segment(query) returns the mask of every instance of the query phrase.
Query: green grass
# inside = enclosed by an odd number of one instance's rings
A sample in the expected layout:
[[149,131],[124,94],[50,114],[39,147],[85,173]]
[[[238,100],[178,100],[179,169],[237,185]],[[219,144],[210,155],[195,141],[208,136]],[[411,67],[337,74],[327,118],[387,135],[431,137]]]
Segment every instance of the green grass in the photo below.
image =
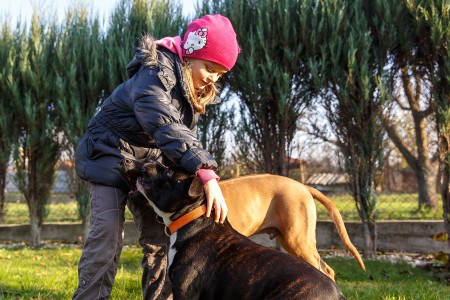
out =
[[[442,202],[439,197],[438,209],[436,211],[424,210],[419,211],[417,208],[418,198],[417,193],[399,193],[397,194],[381,194],[378,198],[378,209],[377,220],[442,220]],[[71,201],[66,203],[52,203],[47,205],[48,214],[44,222],[75,222],[79,221],[76,201]],[[26,204],[21,202],[5,202],[5,212],[4,217],[0,224],[22,224],[29,223],[29,219],[28,208]],[[359,221],[360,219],[353,200],[351,196],[347,194],[335,194],[329,196],[337,206],[345,221]],[[320,203],[316,202],[318,218],[320,220],[330,220],[328,214]],[[13,194],[8,197],[9,201],[13,200],[17,201],[19,196]],[[126,209],[126,220],[132,220],[132,214]],[[55,195],[53,198],[60,199],[65,195]]]
[[450,300],[450,286],[438,282],[432,272],[417,267],[413,267],[405,262],[399,263],[390,263],[386,261],[374,260],[365,260],[366,272],[358,268],[354,260],[350,258],[334,257],[325,259],[330,266],[335,270],[338,285],[340,286],[345,296],[349,299],[369,299],[404,300],[402,299],[433,300]]
[[[12,249],[0,248],[0,299],[10,300],[33,299],[70,299],[77,286],[77,265],[82,249],[75,247],[49,248],[33,249],[26,247]],[[367,273],[361,270],[353,259],[342,257],[328,257],[324,260],[336,271],[338,284],[346,297],[350,300],[365,299],[372,300],[376,299],[393,300],[411,299],[424,300],[450,300],[450,287],[435,280],[432,273],[422,269],[413,267],[405,263],[392,264],[386,261],[374,260],[366,260]],[[141,253],[139,247],[129,246],[124,249],[120,261],[111,299],[142,299],[140,284],[141,269],[140,265]]]
[[[46,208],[48,212],[44,222],[76,222],[80,221],[78,214],[77,203],[74,201],[66,203],[54,203],[48,204]],[[0,224],[26,224],[30,223],[29,218],[29,212],[28,207],[26,203],[6,202],[5,206],[3,219]],[[130,211],[126,207],[126,220],[133,220],[133,218]]]
[[[390,193],[388,194],[382,194],[378,195],[377,210],[376,220],[442,220],[443,212],[442,200],[438,196],[438,208],[435,210],[424,209],[420,210],[418,208],[418,193]],[[353,198],[348,194],[334,194],[329,196],[338,208],[342,216],[345,221],[358,221],[360,220]],[[318,220],[326,220],[330,219],[324,207],[316,201]]]
[[[76,248],[68,247],[49,249],[32,249],[27,247],[16,249],[0,249],[0,299],[10,300],[41,299],[70,299],[77,287],[77,267],[82,248]],[[127,247],[122,254],[111,299],[142,299],[140,283],[141,266],[139,262],[141,258],[141,249],[136,247]]]

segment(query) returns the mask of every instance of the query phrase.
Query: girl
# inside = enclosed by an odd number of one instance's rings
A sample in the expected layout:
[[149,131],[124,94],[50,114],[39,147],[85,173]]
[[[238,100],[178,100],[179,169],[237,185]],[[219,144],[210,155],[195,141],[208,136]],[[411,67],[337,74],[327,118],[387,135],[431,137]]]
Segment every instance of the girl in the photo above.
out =
[[[214,171],[218,164],[207,150],[202,149],[196,134],[197,116],[205,112],[205,106],[215,100],[217,91],[214,83],[233,67],[240,51],[235,32],[229,20],[218,14],[205,16],[190,23],[184,37],[169,37],[156,41],[148,36],[143,37],[133,59],[127,67],[129,79],[117,87],[105,101],[98,112],[91,120],[87,130],[76,150],[76,167],[78,176],[90,182],[91,218],[91,230],[85,244],[79,264],[79,286],[72,299],[107,299],[110,295],[122,247],[124,215],[128,188],[121,174],[121,163],[125,157],[137,159],[151,157],[167,164],[177,164],[194,173],[203,181],[207,200],[207,218],[215,210],[215,221],[223,223],[227,214],[227,207],[218,183],[218,178]],[[157,223],[154,211],[145,203],[138,203],[130,201],[128,205],[140,234],[139,242],[143,248],[144,257],[142,263],[144,269],[142,283],[144,299],[166,298],[171,294],[170,285],[165,285],[168,241],[161,224]]]

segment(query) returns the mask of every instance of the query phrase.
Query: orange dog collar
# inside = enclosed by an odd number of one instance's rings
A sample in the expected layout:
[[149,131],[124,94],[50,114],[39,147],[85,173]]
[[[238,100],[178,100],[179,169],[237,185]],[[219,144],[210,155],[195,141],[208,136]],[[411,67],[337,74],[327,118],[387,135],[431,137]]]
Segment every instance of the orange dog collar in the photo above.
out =
[[199,207],[187,213],[176,220],[169,225],[168,227],[170,234],[172,234],[185,225],[203,215],[206,213],[206,207],[204,204]]

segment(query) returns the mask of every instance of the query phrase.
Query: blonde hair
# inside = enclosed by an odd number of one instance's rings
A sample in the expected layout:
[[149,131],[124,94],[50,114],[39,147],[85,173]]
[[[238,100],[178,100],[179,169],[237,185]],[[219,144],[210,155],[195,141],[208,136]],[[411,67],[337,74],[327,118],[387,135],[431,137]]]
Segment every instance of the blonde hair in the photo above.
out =
[[183,70],[186,82],[188,86],[189,97],[195,112],[201,114],[205,114],[205,107],[215,99],[217,91],[217,86],[213,83],[208,85],[199,91],[194,88],[193,78],[192,77],[191,64],[189,60],[185,60],[183,63]]

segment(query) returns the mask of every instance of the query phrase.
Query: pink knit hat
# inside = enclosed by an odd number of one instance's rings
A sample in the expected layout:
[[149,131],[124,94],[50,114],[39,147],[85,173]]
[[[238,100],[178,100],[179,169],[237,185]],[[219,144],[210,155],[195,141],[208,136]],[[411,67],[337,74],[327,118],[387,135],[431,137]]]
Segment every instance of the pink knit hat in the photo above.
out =
[[207,60],[217,63],[229,70],[233,67],[236,62],[239,53],[241,49],[239,48],[235,32],[229,19],[219,14],[207,15],[193,21],[189,24],[182,43],[183,53],[183,57],[195,58]]

